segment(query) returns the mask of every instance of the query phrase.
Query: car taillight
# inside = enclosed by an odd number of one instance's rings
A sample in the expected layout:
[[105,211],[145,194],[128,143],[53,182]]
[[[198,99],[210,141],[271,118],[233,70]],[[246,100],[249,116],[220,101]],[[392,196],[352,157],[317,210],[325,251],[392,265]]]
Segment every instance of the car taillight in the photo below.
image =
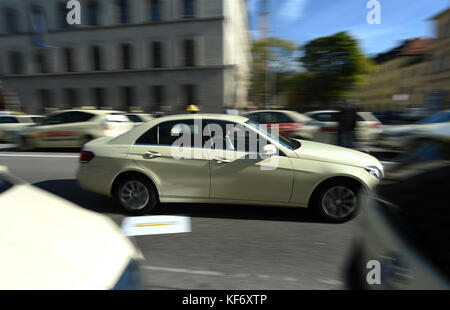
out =
[[80,163],[87,163],[91,161],[95,156],[96,155],[92,152],[86,151],[82,151],[80,154],[80,160],[79,158]]
[[335,132],[337,131],[337,127],[335,126],[327,126],[320,128],[323,130],[321,131],[330,132]]
[[382,126],[382,124],[380,123],[377,123],[373,124],[369,124],[368,127],[371,128],[381,128]]

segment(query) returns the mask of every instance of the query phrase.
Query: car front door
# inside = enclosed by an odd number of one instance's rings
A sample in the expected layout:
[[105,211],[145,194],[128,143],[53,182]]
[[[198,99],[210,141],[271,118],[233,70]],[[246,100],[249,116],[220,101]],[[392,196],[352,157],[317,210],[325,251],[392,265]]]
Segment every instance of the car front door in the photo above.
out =
[[[149,174],[157,184],[160,190],[160,195],[167,197],[202,198],[209,198],[210,183],[209,160],[201,155],[203,151],[202,146],[202,120],[185,119],[187,120],[166,121],[153,127],[141,136],[130,149],[129,157],[133,159],[135,163]],[[189,136],[188,140],[181,140]],[[188,141],[185,143],[180,143],[180,141]]]
[[281,153],[266,157],[261,154],[267,142],[264,138],[248,127],[241,124],[216,120],[208,120],[208,129],[210,133],[210,138],[214,140],[212,144],[211,177],[211,199],[219,199],[248,201],[289,202],[291,195],[293,179],[293,168],[290,159]]

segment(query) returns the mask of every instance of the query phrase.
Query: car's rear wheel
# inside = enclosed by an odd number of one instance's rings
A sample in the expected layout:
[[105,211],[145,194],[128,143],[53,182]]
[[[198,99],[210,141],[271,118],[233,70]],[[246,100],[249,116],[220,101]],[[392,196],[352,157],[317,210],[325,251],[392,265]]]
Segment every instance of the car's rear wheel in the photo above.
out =
[[130,175],[120,180],[118,185],[116,188],[116,196],[122,208],[127,212],[136,215],[141,215],[150,213],[151,211],[155,209],[159,202],[157,191],[151,182],[143,176],[137,175]]
[[312,206],[316,214],[324,220],[328,222],[338,223],[347,221],[354,217],[357,213],[359,208],[359,202],[358,195],[360,187],[356,182],[345,180],[337,180],[323,184],[317,191],[314,196],[312,202]]

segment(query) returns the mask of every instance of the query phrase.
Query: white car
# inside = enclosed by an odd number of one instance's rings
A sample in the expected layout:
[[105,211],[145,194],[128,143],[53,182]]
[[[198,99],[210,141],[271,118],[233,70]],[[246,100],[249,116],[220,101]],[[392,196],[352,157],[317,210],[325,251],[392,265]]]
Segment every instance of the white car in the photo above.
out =
[[[332,144],[337,144],[338,121],[340,112],[337,110],[321,110],[319,111],[314,111],[305,113],[304,114],[321,123],[321,128],[314,136],[314,141]],[[382,130],[382,123],[370,112],[357,112],[357,123],[355,131],[355,137],[356,141],[370,142],[375,140],[377,136]]]
[[10,174],[5,167],[0,166],[0,209],[2,221],[0,228],[0,290],[92,290],[115,289],[139,289],[139,264],[143,256],[128,238],[123,235],[117,225],[107,217],[85,209],[54,195],[37,188]]
[[440,125],[445,124],[450,124],[450,110],[445,110],[427,117],[415,123],[407,125],[395,125],[387,126],[383,127],[383,131],[378,135],[377,145],[383,147],[402,150],[405,149],[413,138],[420,134],[437,129]]
[[290,138],[313,140],[315,136],[320,129],[320,124],[308,116],[295,111],[283,110],[262,110],[258,111],[253,111],[242,115],[257,123],[265,125],[269,130],[273,125],[278,125],[279,134],[285,137]]
[[122,112],[106,110],[81,110],[63,110],[51,113],[41,122],[35,125],[24,128],[17,136],[17,142],[21,149],[26,150],[37,148],[73,148],[80,147],[87,142],[100,137],[109,136],[116,136],[125,132],[133,128],[133,124]]
[[12,113],[7,113],[3,112],[0,116],[0,141],[4,141],[9,142],[8,133],[10,131],[16,131],[35,124],[33,117],[29,115]]
[[[80,164],[77,174],[78,182],[83,189],[116,198],[125,211],[135,214],[145,214],[153,211],[159,203],[219,203],[264,205],[311,208],[323,219],[330,222],[344,222],[356,215],[359,207],[358,193],[375,185],[382,176],[384,168],[377,159],[365,153],[331,145],[303,140],[289,139],[273,134],[265,127],[241,116],[218,114],[189,114],[169,116],[155,119],[114,138],[100,138],[84,145],[80,157]],[[189,140],[177,146],[180,138]]]

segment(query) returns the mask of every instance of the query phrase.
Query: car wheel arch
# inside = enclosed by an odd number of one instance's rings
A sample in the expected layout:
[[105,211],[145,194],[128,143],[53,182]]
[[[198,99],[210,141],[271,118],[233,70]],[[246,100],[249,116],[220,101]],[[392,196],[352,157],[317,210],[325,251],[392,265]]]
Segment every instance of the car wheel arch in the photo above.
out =
[[318,183],[314,188],[308,200],[308,208],[310,207],[312,202],[317,194],[322,188],[330,183],[337,182],[337,181],[350,182],[354,183],[357,186],[363,189],[367,190],[368,188],[366,184],[361,180],[352,176],[337,175],[337,176],[330,177]]
[[158,184],[152,177],[145,173],[141,171],[137,170],[126,170],[128,171],[123,171],[118,174],[114,179],[111,186],[111,191],[110,189],[111,196],[115,196],[117,187],[121,180],[125,178],[133,175],[137,175],[145,178],[153,185],[159,197],[161,194]]

